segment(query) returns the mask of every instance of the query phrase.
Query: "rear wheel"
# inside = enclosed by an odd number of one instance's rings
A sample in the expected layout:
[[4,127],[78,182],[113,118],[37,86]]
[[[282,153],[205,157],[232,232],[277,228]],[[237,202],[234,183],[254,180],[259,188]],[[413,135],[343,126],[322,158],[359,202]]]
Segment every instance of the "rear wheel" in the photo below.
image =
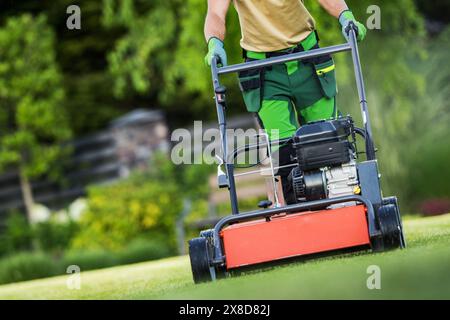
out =
[[399,222],[399,219],[397,207],[393,204],[387,204],[380,207],[378,211],[378,218],[380,226],[382,237],[382,242],[383,250],[390,250],[403,247],[402,234],[401,226]]
[[397,197],[393,196],[392,197],[388,197],[383,199],[383,205],[391,204],[395,206],[397,211],[397,222],[400,227],[401,243],[401,248],[406,248],[406,242],[403,230],[402,222],[401,218],[400,209],[398,203]]
[[203,237],[198,237],[200,238],[195,238],[189,241],[189,253],[194,283],[208,282],[216,279],[216,275],[215,268],[210,265],[210,261],[209,254],[210,250],[209,245],[207,239]]
[[[214,229],[208,229],[200,232],[200,237],[204,238],[207,240],[209,253],[209,257],[212,258],[214,254]],[[215,269],[215,273],[216,279],[222,279],[228,276],[228,274],[225,267],[223,266],[216,266]]]

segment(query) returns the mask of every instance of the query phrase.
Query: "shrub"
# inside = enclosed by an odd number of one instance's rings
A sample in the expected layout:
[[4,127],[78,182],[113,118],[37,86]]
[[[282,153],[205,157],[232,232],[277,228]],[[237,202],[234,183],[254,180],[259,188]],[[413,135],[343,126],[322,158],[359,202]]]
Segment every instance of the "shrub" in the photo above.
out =
[[88,192],[88,209],[80,221],[80,232],[72,242],[72,247],[76,249],[99,249],[118,250],[122,248],[134,238],[144,233],[162,233],[167,235],[169,243],[174,241],[174,226],[176,217],[181,211],[182,205],[180,200],[177,196],[177,188],[170,182],[148,181],[137,175],[129,179],[107,186],[98,186],[90,188]]
[[33,238],[40,249],[45,251],[60,252],[68,248],[69,244],[71,240],[75,235],[78,229],[78,224],[71,220],[63,221],[63,222],[52,220],[48,220],[50,221],[41,222],[37,224],[32,227],[33,233]]
[[183,198],[189,190],[184,189],[181,182],[182,175],[169,159],[163,156],[157,156],[150,165],[150,169],[146,171],[135,171],[129,178],[109,185],[95,186],[88,188],[88,209],[80,220],[80,232],[76,235],[71,244],[72,249],[101,249],[117,251],[123,248],[134,239],[143,235],[147,236],[164,235],[168,248],[176,248],[175,223],[183,207]]
[[144,239],[137,239],[132,242],[123,250],[118,253],[118,259],[121,264],[128,264],[152,260],[158,259],[170,256],[175,254],[174,250],[169,247],[162,239],[156,239],[152,240]]
[[40,249],[47,251],[58,252],[65,250],[76,233],[78,229],[78,225],[74,222],[70,220],[63,222],[59,222],[50,220],[48,221],[39,223],[33,226],[33,237]]
[[58,266],[52,258],[51,256],[40,252],[36,253],[24,252],[3,258],[0,262],[0,282],[1,284],[35,279],[52,276],[58,274]]
[[105,250],[98,250],[70,251],[60,258],[56,259],[49,255],[41,252],[23,252],[3,258],[0,262],[0,284],[37,279],[52,276],[66,274],[67,267],[71,265],[77,265],[83,271],[105,268],[124,264],[128,264],[146,261],[163,258],[174,254],[174,250],[165,242],[163,237],[158,237],[151,239],[140,238],[133,241],[123,249],[117,252]]
[[65,272],[65,268],[70,265],[75,265],[79,266],[81,270],[91,270],[109,267],[117,265],[128,264],[152,260],[163,258],[175,254],[174,250],[166,242],[163,237],[155,237],[152,239],[138,238],[134,240],[128,245],[122,249],[115,252],[112,251],[99,249],[95,250],[74,250],[67,253],[62,260],[62,264],[64,268],[61,272]]
[[20,251],[27,250],[31,248],[32,240],[32,232],[31,228],[26,219],[26,217],[22,214],[14,212],[9,215],[6,220],[5,224],[5,228],[2,232],[0,236],[0,255],[5,255],[14,252]]
[[105,268],[113,266],[119,264],[117,257],[111,252],[104,250],[91,250],[83,251],[78,250],[74,251],[71,251],[64,255],[61,264],[61,268],[60,273],[65,273],[66,268],[71,265],[75,265],[79,266],[82,271]]
[[19,213],[12,213],[7,217],[5,228],[0,235],[0,255],[4,255],[11,254],[18,251],[24,251],[31,250],[32,248],[54,253],[60,252],[67,248],[69,243],[75,234],[78,228],[77,224],[71,220],[63,221],[56,221],[55,219],[30,225],[24,215]]

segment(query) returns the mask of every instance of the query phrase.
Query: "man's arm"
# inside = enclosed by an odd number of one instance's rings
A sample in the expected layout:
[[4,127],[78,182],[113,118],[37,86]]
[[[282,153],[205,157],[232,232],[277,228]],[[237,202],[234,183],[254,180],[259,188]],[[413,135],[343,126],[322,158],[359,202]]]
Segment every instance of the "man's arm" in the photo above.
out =
[[365,37],[367,30],[365,26],[361,23],[356,20],[352,13],[349,9],[345,1],[343,0],[318,0],[319,4],[331,15],[339,19],[339,21],[342,27],[342,32],[345,38],[348,38],[347,31],[347,27],[351,21],[356,25],[357,37],[358,41],[362,41]]
[[225,21],[230,2],[230,0],[208,0],[208,8],[207,15],[205,20],[204,33],[208,46],[208,52],[205,58],[205,64],[210,65],[214,56],[216,56],[218,60],[218,65],[227,66],[227,56],[224,47],[223,41],[225,37],[226,29]]
[[337,18],[339,18],[339,16],[343,11],[348,10],[348,6],[344,0],[318,0],[319,4],[331,15]]
[[226,23],[225,25],[226,15],[230,4],[230,0],[208,0],[208,9],[205,21],[204,32],[205,38],[207,42],[213,37],[220,39],[222,41],[224,40],[226,31]]

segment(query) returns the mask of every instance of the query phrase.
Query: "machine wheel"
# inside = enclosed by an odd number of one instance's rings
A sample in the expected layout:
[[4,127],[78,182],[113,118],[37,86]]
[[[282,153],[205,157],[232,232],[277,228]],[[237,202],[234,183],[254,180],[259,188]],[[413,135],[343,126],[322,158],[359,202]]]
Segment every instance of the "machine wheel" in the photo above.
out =
[[380,207],[378,211],[378,216],[381,232],[382,234],[383,250],[389,250],[403,247],[402,242],[402,233],[401,226],[399,222],[398,212],[397,207],[393,204],[387,204]]
[[200,237],[208,239],[212,239],[213,238],[213,234],[214,230],[212,229],[206,229],[208,230],[204,230],[200,231]]
[[[213,257],[214,251],[214,239],[213,235],[214,233],[214,229],[209,229],[205,230],[200,231],[200,237],[204,238],[207,240],[209,252],[209,257]],[[228,274],[225,267],[220,267],[220,266],[215,268],[215,271],[216,279],[220,279],[225,278]]]
[[398,203],[397,197],[393,196],[391,197],[383,198],[383,205],[391,204],[395,206],[397,210],[397,217],[398,223],[400,227],[401,235],[401,248],[406,248],[406,241],[404,235],[401,217],[400,213],[400,209]]
[[384,251],[384,248],[383,241],[382,237],[378,236],[376,237],[372,237],[370,240],[371,247],[373,252],[380,252]]
[[210,253],[209,245],[207,239],[203,237],[198,237],[200,238],[195,238],[189,241],[189,253],[194,283],[208,282],[216,279],[216,273],[215,268],[210,265],[210,259],[209,257]]

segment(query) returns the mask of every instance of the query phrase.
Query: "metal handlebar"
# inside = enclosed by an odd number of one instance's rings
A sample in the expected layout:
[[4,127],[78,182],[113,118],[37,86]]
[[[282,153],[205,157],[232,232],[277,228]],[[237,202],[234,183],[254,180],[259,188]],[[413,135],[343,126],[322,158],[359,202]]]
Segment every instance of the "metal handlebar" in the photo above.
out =
[[[288,62],[307,59],[340,52],[351,51],[351,46],[348,44],[340,44],[342,45],[337,45],[313,50],[294,53],[284,55],[280,56],[248,62],[217,68],[218,75],[233,73],[255,69],[259,69],[277,64],[287,63]],[[217,59],[216,62],[217,65]]]

